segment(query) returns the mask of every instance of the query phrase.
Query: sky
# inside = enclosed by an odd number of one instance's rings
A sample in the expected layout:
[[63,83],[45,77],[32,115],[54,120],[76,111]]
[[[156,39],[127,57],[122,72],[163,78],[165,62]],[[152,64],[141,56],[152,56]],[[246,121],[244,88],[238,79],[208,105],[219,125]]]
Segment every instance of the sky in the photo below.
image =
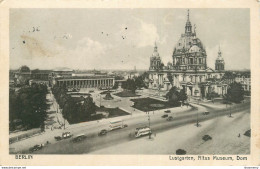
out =
[[[152,54],[155,41],[158,47],[158,51],[164,64],[172,61],[172,56],[173,50],[182,33],[185,31],[185,25],[187,18],[187,9],[147,9],[143,8],[133,9],[125,9],[120,9],[10,9],[10,69],[16,69],[23,65],[27,65],[32,69],[53,69],[61,67],[65,67],[73,69],[128,69],[140,69],[149,70],[149,59]],[[220,46],[225,63],[226,69],[231,70],[250,69],[250,22],[249,9],[195,9],[190,9],[190,20],[192,25],[196,24],[196,32],[197,36],[202,42],[206,49],[207,54],[208,66],[214,69],[215,60]]]

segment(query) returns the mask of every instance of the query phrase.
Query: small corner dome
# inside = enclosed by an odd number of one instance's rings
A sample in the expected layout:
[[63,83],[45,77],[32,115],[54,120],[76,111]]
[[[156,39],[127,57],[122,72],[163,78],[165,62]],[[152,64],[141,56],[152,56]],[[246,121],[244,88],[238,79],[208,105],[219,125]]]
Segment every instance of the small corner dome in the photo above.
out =
[[153,52],[152,56],[155,57],[159,57],[159,53],[157,52]]
[[217,57],[217,59],[215,60],[221,61],[225,60],[222,58],[224,57]]

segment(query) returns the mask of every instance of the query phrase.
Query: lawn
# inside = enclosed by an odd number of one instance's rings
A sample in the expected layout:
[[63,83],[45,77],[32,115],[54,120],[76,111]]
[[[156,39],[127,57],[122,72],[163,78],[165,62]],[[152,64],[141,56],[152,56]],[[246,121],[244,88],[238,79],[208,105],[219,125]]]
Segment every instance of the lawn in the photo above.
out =
[[127,90],[124,90],[124,91],[117,93],[113,94],[120,97],[137,97],[141,95],[137,95],[137,94]]
[[172,105],[167,102],[162,101],[154,99],[148,97],[148,98],[131,99],[134,103],[133,107],[139,110],[144,111],[151,111],[163,109],[175,107],[177,107]]
[[126,112],[119,108],[112,108],[100,107],[102,108],[97,108],[97,111],[102,111],[110,113],[109,114],[108,118],[114,117],[121,116],[129,115],[130,114]]
[[108,90],[110,91],[107,90],[105,91],[103,91],[99,94],[103,95],[109,93],[114,92],[114,90]]

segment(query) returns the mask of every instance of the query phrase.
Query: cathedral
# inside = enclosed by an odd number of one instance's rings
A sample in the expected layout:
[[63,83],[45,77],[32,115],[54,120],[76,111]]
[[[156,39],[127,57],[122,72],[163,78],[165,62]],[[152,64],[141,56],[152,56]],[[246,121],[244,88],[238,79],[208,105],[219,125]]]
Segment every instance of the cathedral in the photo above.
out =
[[220,48],[215,63],[215,71],[207,66],[207,55],[206,50],[201,40],[197,37],[196,30],[196,25],[194,25],[194,29],[192,29],[192,25],[190,21],[189,15],[189,11],[188,9],[187,19],[185,27],[185,33],[180,35],[181,36],[174,48],[172,56],[172,62],[170,62],[166,65],[163,64],[161,60],[156,43],[155,44],[153,53],[150,58],[149,79],[149,89],[163,90],[168,91],[172,86],[176,86],[179,89],[184,89],[188,96],[200,97],[203,98],[207,96],[212,93],[222,96],[227,93],[227,85],[222,81],[222,77],[225,72],[225,65]]

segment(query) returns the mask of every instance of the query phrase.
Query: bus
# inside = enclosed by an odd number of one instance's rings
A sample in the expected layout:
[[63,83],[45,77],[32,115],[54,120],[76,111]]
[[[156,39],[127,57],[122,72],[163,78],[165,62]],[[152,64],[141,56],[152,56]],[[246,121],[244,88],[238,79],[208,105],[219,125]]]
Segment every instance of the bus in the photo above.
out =
[[145,135],[152,134],[152,132],[150,128],[149,127],[146,127],[142,128],[136,128],[135,135],[136,139],[137,138]]
[[118,129],[123,128],[128,126],[122,122],[124,121],[120,119],[118,119],[116,120],[110,121],[110,126],[109,124],[110,130]]

